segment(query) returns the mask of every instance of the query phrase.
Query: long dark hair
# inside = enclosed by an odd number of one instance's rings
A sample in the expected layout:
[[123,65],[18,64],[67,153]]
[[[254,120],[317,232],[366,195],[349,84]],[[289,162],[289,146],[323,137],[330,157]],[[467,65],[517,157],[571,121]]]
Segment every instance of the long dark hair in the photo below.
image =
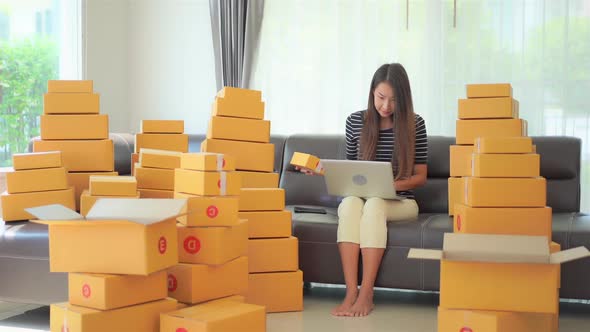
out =
[[403,66],[398,63],[380,65],[372,79],[369,93],[368,104],[360,139],[360,160],[375,160],[377,144],[379,138],[380,122],[380,116],[377,111],[374,102],[374,91],[378,84],[385,82],[389,83],[393,89],[395,102],[394,111],[392,115],[393,121],[393,128],[395,139],[392,156],[392,163],[396,171],[395,179],[406,178],[410,177],[413,172],[415,152],[415,117],[409,80],[406,72]]

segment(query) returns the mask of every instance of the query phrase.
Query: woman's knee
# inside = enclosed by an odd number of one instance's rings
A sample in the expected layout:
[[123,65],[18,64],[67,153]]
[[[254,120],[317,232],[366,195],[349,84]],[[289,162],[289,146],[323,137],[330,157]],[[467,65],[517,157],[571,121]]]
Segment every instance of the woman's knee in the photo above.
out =
[[343,199],[338,208],[338,217],[344,217],[352,215],[361,217],[360,216],[362,213],[364,201],[361,198],[353,196],[348,196]]
[[363,209],[363,214],[370,215],[376,215],[385,214],[386,206],[386,204],[384,200],[380,198],[374,197],[373,198],[369,198],[364,204]]

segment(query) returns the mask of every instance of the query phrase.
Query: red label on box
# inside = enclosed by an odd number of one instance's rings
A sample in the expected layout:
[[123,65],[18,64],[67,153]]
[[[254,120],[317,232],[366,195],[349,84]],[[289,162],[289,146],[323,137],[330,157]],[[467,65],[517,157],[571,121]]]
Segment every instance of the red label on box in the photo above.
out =
[[171,274],[168,274],[168,290],[169,292],[173,292],[176,291],[178,285],[177,280],[175,276]]
[[185,251],[191,254],[195,254],[199,252],[201,248],[201,244],[199,239],[193,236],[188,236],[184,241],[184,247]]
[[225,167],[226,163],[226,161],[224,158],[222,161],[222,167]]
[[473,330],[471,328],[467,327],[463,327],[459,332],[473,332]]
[[221,188],[221,180],[218,180],[217,184],[218,188]]
[[207,208],[206,213],[209,218],[214,218],[218,215],[219,211],[219,210],[216,206],[212,205]]
[[461,217],[459,214],[457,217],[457,228],[460,232],[461,230]]
[[62,332],[69,332],[69,328],[68,328],[64,326],[62,326],[61,331]]
[[184,328],[178,328],[177,327],[176,332],[188,332],[188,330]]
[[160,254],[164,254],[166,252],[167,248],[167,242],[165,237],[164,236],[160,237],[160,238],[158,242],[158,252],[159,250]]
[[82,293],[83,297],[88,298],[91,296],[91,289],[89,285],[88,284],[84,284],[82,288]]

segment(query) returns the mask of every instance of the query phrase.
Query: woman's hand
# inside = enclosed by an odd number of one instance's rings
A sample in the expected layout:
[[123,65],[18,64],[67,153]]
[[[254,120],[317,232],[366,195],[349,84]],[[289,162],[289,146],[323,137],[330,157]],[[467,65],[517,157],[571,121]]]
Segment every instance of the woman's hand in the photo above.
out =
[[295,166],[295,169],[306,175],[317,175],[314,172],[309,169],[301,167]]

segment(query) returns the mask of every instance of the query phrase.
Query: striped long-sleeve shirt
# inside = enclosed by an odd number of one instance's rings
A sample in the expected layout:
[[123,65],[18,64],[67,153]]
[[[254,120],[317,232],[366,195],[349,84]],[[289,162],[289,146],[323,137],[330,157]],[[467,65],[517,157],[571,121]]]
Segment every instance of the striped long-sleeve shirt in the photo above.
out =
[[[350,160],[359,160],[360,136],[363,125],[364,116],[367,110],[363,110],[351,114],[346,121],[346,158]],[[415,147],[414,164],[427,164],[428,148],[427,135],[425,123],[421,116],[415,113]],[[380,130],[375,160],[380,161],[390,162],[395,144],[395,135],[392,128],[390,129]],[[398,192],[398,195],[410,198],[415,198],[412,190]]]

